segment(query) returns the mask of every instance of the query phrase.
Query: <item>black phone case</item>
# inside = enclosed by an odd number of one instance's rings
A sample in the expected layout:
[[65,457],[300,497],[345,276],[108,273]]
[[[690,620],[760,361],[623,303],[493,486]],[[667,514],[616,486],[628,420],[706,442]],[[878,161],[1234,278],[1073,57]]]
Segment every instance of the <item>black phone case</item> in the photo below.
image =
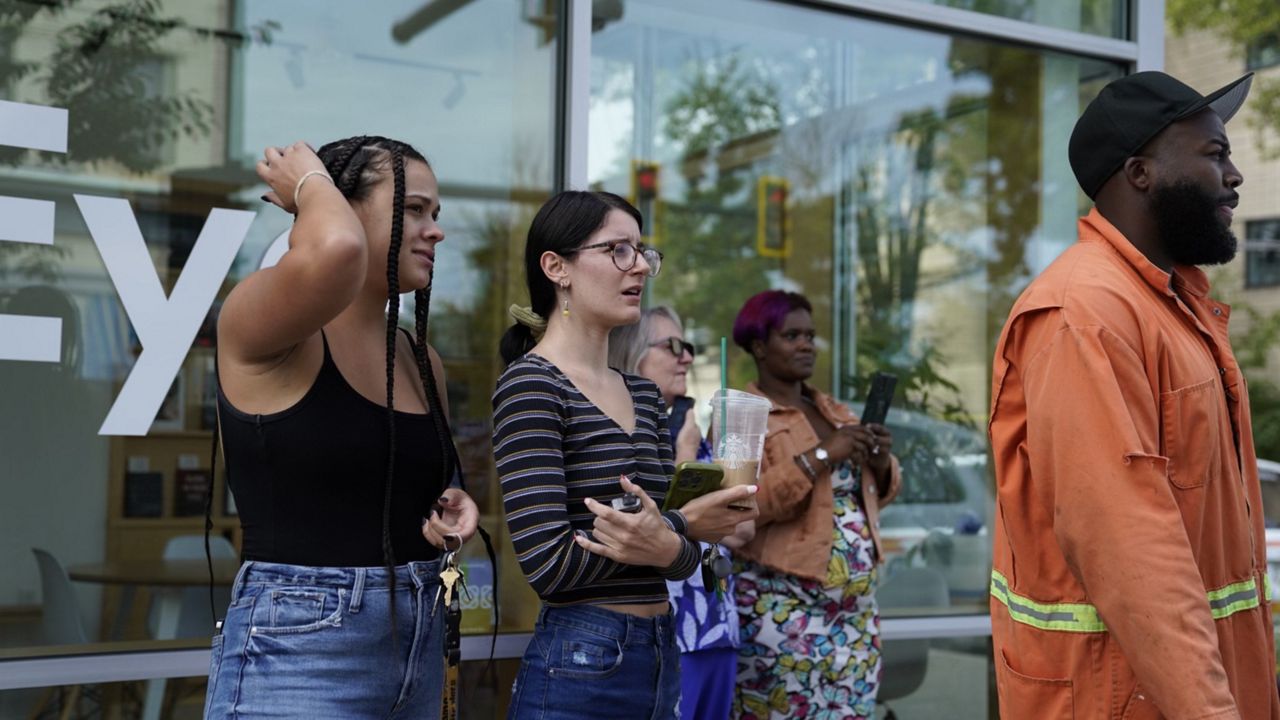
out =
[[896,376],[888,373],[877,372],[872,380],[865,407],[860,418],[861,424],[884,424],[891,403],[897,380]]

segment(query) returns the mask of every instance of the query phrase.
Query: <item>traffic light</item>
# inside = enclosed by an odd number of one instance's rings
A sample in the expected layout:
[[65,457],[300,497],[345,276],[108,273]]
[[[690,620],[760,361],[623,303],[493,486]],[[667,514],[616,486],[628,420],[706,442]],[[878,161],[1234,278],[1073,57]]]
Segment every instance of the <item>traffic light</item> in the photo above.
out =
[[790,255],[790,231],[787,207],[789,196],[789,183],[785,178],[762,176],[757,181],[758,210],[757,217],[757,251],[762,257],[785,258]]
[[631,199],[633,203],[640,203],[651,202],[659,196],[659,165],[655,162],[632,160]]
[[640,212],[644,220],[646,236],[651,238],[656,235],[657,218],[660,192],[659,177],[660,166],[656,162],[633,160],[632,165],[630,200]]

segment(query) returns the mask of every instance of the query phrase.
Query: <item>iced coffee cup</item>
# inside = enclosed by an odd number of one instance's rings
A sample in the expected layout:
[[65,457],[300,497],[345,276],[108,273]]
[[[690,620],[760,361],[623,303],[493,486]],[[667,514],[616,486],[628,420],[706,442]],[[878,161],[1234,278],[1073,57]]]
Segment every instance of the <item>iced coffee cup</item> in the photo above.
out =
[[[768,415],[771,404],[769,400],[753,394],[730,389],[717,390],[710,401],[712,409],[711,430],[713,461],[724,470],[723,488],[755,484],[758,479],[759,467],[766,435]],[[732,507],[751,511],[757,506],[755,497],[751,497]]]

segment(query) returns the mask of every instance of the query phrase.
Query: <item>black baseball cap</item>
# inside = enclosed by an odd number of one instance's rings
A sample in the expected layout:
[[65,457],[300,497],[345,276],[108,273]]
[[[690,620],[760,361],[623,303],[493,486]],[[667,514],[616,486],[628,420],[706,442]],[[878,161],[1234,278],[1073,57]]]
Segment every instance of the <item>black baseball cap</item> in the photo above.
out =
[[1085,109],[1074,128],[1069,143],[1070,165],[1082,189],[1093,200],[1109,178],[1143,147],[1171,124],[1207,109],[1214,110],[1226,124],[1243,105],[1251,86],[1253,73],[1249,73],[1206,96],[1167,74],[1156,71],[1145,71],[1126,76],[1109,83]]

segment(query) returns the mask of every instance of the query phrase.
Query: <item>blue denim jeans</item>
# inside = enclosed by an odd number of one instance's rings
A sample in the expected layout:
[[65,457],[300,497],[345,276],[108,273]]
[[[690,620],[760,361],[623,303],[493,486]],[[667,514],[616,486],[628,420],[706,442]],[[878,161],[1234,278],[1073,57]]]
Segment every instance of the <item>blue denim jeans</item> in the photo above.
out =
[[324,718],[439,718],[444,673],[442,603],[437,604],[438,562],[413,562],[396,568],[395,643],[391,635],[389,572],[383,568],[325,568],[253,562],[245,563],[239,572],[221,632],[213,639],[205,718],[302,718],[309,720]]
[[662,720],[679,717],[680,680],[679,655],[670,614],[652,618],[640,618],[589,605],[554,607],[543,606],[515,683],[507,720],[542,720],[608,718],[612,720]]

